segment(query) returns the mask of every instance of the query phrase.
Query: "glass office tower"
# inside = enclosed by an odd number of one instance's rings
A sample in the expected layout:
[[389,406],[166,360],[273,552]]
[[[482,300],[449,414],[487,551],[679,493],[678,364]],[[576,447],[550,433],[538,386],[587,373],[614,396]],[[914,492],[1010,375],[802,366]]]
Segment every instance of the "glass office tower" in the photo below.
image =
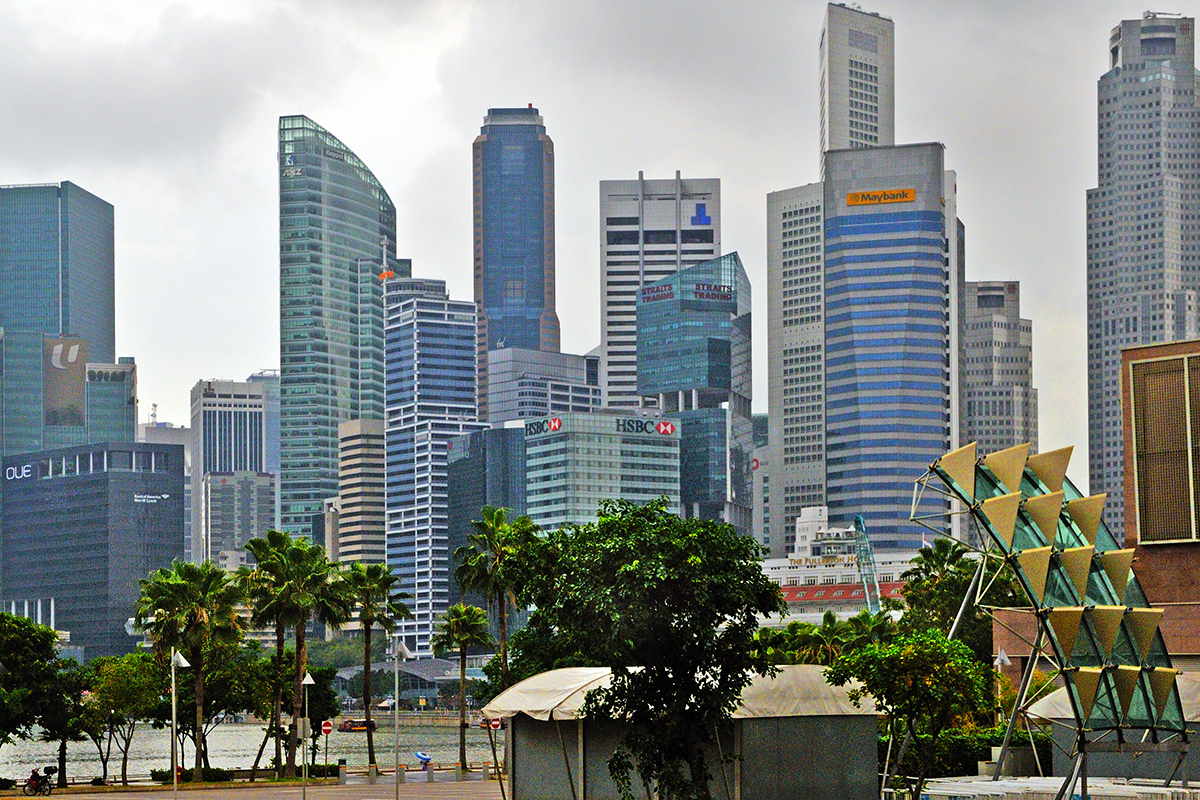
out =
[[280,216],[281,434],[281,522],[286,531],[310,537],[323,512],[323,501],[338,493],[338,423],[349,419],[384,418],[384,316],[382,277],[389,272],[407,276],[410,263],[395,260],[395,208],[386,191],[367,166],[337,138],[305,116],[285,116],[279,123]]
[[481,419],[486,419],[488,351],[507,347],[556,352],[560,349],[560,333],[555,301],[554,151],[540,115],[532,105],[527,108],[490,108],[480,134],[473,143],[474,207],[474,292],[478,321],[478,361]]
[[444,281],[427,279],[399,279],[386,282],[387,324],[386,525],[386,558],[400,576],[414,618],[401,622],[398,629],[407,646],[418,656],[432,655],[430,641],[437,621],[450,605],[453,563],[448,536],[448,454],[454,438],[487,427],[476,418],[475,349],[476,319],[472,302],[450,300]]
[[751,286],[737,252],[680,271],[641,288],[637,306],[637,359],[638,395],[655,397],[666,418],[676,420],[680,431],[680,507],[682,516],[729,522],[742,536],[751,534],[753,492],[750,463],[753,446],[751,348]]
[[114,267],[114,206],[69,182],[53,184],[0,187],[0,326],[10,333],[67,334],[88,341],[88,357],[95,362],[113,363],[115,354]]

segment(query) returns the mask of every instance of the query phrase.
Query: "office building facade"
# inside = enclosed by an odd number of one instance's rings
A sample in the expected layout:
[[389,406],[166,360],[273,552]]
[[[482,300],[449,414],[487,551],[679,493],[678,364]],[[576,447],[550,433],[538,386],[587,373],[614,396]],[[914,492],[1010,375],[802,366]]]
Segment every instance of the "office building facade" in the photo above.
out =
[[637,306],[638,395],[655,399],[665,418],[675,420],[680,433],[680,508],[682,516],[728,522],[742,535],[751,535],[753,529],[751,460],[754,443],[751,413],[752,381],[751,285],[737,252],[681,270],[642,288]]
[[155,444],[166,444],[183,446],[184,457],[184,517],[183,550],[180,556],[186,560],[192,560],[192,520],[193,506],[192,501],[191,460],[192,432],[188,427],[157,420],[157,405],[152,405],[150,422],[137,424],[137,441]]
[[410,262],[396,260],[396,210],[386,191],[364,162],[331,133],[305,116],[284,116],[279,123],[281,340],[280,417],[281,525],[293,534],[309,537],[320,524],[324,500],[338,492],[338,424],[349,419],[384,418],[384,311],[382,280],[389,275],[407,277]]
[[473,143],[474,291],[478,321],[478,368],[482,419],[488,419],[488,351],[507,347],[556,352],[560,349],[560,329],[555,307],[555,248],[554,149],[538,110],[531,105],[527,108],[490,108],[479,135]]
[[202,476],[198,489],[201,499],[200,508],[201,526],[204,531],[209,550],[206,557],[228,572],[234,572],[248,560],[245,545],[250,539],[263,536],[273,527],[276,486],[276,475],[268,473],[238,470],[233,472],[207,472]]
[[[938,454],[959,442],[964,230],[956,215],[956,176],[945,169],[940,143],[896,147],[832,151],[825,155],[826,181],[768,195],[769,411],[773,464],[770,536],[772,557],[783,557],[794,543],[793,523],[805,506],[828,506],[831,524],[846,525],[862,513],[877,549],[909,549],[919,546],[922,529],[908,522],[914,481]],[[917,512],[930,517],[944,510],[934,498]]]
[[[451,440],[448,453],[447,546],[450,553],[468,542],[468,537],[477,532],[474,522],[482,519],[481,511],[484,507],[507,508],[509,521],[526,514],[526,481],[524,423],[511,423],[505,426],[476,431]],[[450,588],[450,603],[458,602],[461,597],[456,584],[452,582]],[[486,598],[476,597],[469,601],[482,605],[486,603]]]
[[8,333],[26,333],[58,335],[87,341],[89,358],[98,363],[113,363],[115,356],[114,255],[114,206],[69,182],[53,184],[0,187],[0,327]]
[[263,384],[251,381],[204,380],[196,382],[191,391],[192,477],[192,551],[189,558],[195,563],[217,559],[220,553],[240,549],[246,539],[262,535],[275,526],[276,491],[255,491],[254,498],[272,505],[246,514],[243,518],[258,526],[265,520],[265,527],[249,533],[242,528],[233,536],[231,527],[212,526],[213,518],[206,510],[205,480],[208,474],[220,474],[228,485],[228,474],[243,472],[256,477],[268,473],[265,456],[266,433]]
[[525,422],[526,480],[526,509],[533,522],[546,530],[594,521],[601,501],[609,499],[623,499],[642,504],[665,497],[670,511],[678,514],[680,498],[680,436],[677,424],[654,409],[635,412],[609,410],[595,414],[565,414]]
[[487,405],[490,424],[495,425],[514,420],[527,419],[574,411],[588,413],[602,407],[599,355],[581,355],[510,348],[489,351],[487,355],[489,360],[488,398]]
[[600,181],[601,287],[601,368],[605,407],[632,408],[645,405],[638,391],[637,336],[637,301],[642,288],[686,268],[721,256],[720,179],[683,179],[677,170],[674,180],[646,180],[640,171],[636,180]]
[[447,528],[448,506],[447,455],[453,438],[487,427],[477,421],[476,366],[476,320],[474,303],[450,300],[442,280],[396,279],[386,281],[387,321],[387,423],[386,427],[387,563],[393,566],[407,592],[414,595],[408,604],[415,617],[400,624],[398,631],[414,654],[431,655],[430,641],[437,619],[450,606],[452,567]]
[[962,384],[960,401],[962,426],[960,437],[961,442],[976,442],[980,453],[993,453],[1024,442],[1032,445],[1031,453],[1037,453],[1038,437],[1037,391],[1033,386],[1032,363],[1032,321],[1020,317],[1020,286],[1016,281],[987,281],[983,282],[966,282],[964,295]]
[[386,442],[384,420],[349,420],[339,425],[339,490],[337,498],[337,532],[326,528],[326,549],[335,561],[381,564],[386,562],[386,493],[385,464]]
[[123,628],[140,593],[138,581],[156,569],[167,566],[182,550],[183,512],[183,450],[181,446],[126,442],[93,444],[6,457],[4,463],[3,520],[4,598],[55,598],[58,627],[71,632],[71,644],[84,647],[86,658],[132,652],[137,641]]
[[820,42],[820,144],[822,156],[829,150],[890,146],[895,145],[894,104],[894,22],[886,17],[842,4],[829,3]]
[[1092,493],[1106,493],[1105,522],[1119,540],[1125,527],[1120,391],[1121,350],[1126,347],[1193,338],[1200,334],[1200,257],[1193,211],[1200,196],[1200,119],[1196,94],[1195,23],[1193,18],[1147,12],[1141,20],[1125,20],[1112,30],[1109,41],[1110,69],[1098,81],[1098,183],[1087,194],[1089,486]]

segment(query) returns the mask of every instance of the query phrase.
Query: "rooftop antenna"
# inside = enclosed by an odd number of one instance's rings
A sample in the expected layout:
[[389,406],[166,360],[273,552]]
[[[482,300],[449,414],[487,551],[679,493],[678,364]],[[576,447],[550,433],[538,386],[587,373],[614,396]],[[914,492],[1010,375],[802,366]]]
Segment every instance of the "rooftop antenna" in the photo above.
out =
[[154,428],[157,424],[157,403],[151,403],[150,422],[150,426]]

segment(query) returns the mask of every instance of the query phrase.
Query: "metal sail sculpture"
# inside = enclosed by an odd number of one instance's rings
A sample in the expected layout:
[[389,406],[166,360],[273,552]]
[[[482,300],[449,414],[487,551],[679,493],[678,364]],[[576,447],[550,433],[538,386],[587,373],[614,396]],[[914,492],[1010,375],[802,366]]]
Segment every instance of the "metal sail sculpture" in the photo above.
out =
[[1056,664],[1070,697],[1077,737],[1072,770],[1059,796],[1081,776],[1086,786],[1087,752],[1178,751],[1180,763],[1188,747],[1182,706],[1171,661],[1158,625],[1164,611],[1151,608],[1131,568],[1134,550],[1120,548],[1101,518],[1105,495],[1083,496],[1065,475],[1072,447],[1031,456],[1028,443],[979,457],[974,443],[941,456],[917,482],[914,491],[913,522],[927,524],[916,514],[921,496],[928,490],[958,500],[974,522],[985,557],[1004,561],[1011,567],[1037,620],[1038,634],[1017,701],[1020,706],[1040,650]]

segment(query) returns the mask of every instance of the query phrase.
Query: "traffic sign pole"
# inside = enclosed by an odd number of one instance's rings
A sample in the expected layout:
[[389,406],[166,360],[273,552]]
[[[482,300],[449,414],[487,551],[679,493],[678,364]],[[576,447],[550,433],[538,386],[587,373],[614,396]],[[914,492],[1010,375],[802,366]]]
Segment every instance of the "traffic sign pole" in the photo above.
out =
[[325,773],[324,777],[329,778],[328,772],[329,760],[328,755],[329,735],[332,733],[333,727],[332,721],[326,719],[322,724],[322,732],[325,737],[325,768],[324,766]]

